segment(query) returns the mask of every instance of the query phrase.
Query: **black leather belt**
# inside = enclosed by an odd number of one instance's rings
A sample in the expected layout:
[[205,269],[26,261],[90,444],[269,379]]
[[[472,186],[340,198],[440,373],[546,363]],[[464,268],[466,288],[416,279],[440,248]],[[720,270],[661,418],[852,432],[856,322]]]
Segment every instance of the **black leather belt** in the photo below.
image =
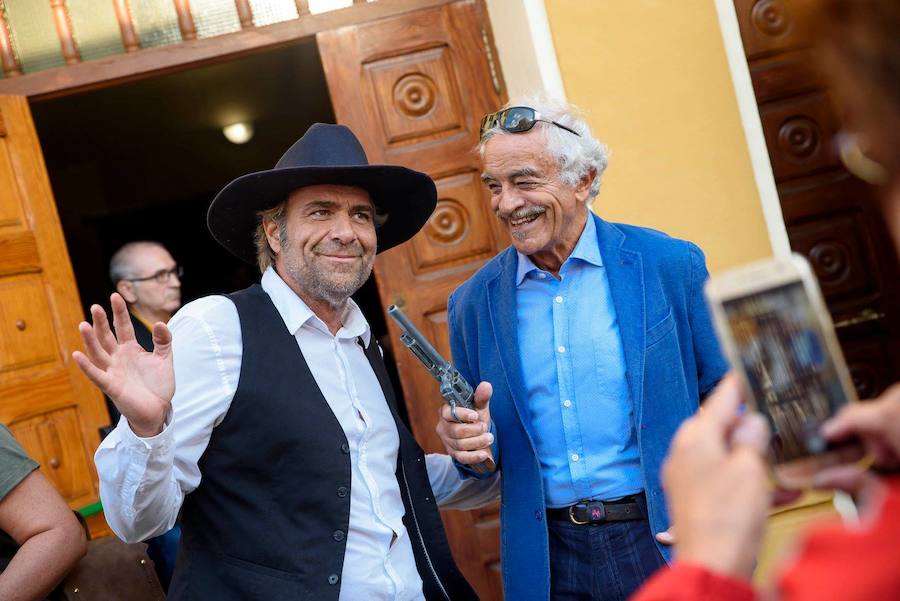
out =
[[641,508],[633,495],[625,498],[613,501],[586,500],[567,507],[559,508],[551,508],[546,511],[548,518],[554,520],[568,521],[574,524],[583,525],[598,524],[615,521],[640,520],[644,518]]

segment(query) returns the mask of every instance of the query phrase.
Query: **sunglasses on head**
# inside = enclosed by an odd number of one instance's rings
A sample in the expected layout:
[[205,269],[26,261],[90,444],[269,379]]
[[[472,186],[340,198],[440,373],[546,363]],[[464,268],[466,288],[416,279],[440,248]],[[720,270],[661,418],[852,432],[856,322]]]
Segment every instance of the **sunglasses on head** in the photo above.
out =
[[487,115],[482,119],[480,129],[480,137],[483,138],[486,133],[496,126],[509,133],[520,133],[530,131],[538,121],[552,124],[580,137],[579,133],[568,127],[557,122],[545,118],[537,111],[529,107],[518,106],[507,108]]

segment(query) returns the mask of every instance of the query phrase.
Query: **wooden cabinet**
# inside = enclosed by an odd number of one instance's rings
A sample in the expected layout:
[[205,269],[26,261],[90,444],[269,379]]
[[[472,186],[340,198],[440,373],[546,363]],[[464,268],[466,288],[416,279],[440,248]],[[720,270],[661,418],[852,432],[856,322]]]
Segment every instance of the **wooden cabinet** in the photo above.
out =
[[102,396],[83,378],[71,358],[72,351],[81,346],[76,324],[82,319],[81,308],[54,202],[26,100],[18,97],[0,97],[0,399],[0,421],[7,425],[31,456],[41,463],[41,470],[74,509],[97,501],[98,493],[92,455],[99,442],[98,428],[108,422]]

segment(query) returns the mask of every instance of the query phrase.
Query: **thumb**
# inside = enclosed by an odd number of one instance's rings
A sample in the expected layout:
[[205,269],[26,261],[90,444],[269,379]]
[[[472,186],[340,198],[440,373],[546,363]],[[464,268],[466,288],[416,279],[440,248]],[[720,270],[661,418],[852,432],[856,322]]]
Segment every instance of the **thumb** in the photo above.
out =
[[665,531],[660,532],[656,533],[655,538],[659,543],[669,546],[673,546],[676,542],[676,538],[675,533],[674,526],[672,526]]
[[492,386],[489,382],[483,381],[476,388],[474,394],[474,401],[476,409],[480,412],[487,410],[489,413],[489,402],[493,391]]
[[732,447],[742,445],[747,445],[757,452],[762,456],[766,455],[769,445],[770,437],[770,429],[767,421],[761,414],[753,412],[742,416],[739,420],[731,434],[730,441]]
[[157,322],[153,327],[152,336],[154,348],[153,353],[157,356],[164,359],[168,358],[171,353],[172,334],[166,325],[162,322]]

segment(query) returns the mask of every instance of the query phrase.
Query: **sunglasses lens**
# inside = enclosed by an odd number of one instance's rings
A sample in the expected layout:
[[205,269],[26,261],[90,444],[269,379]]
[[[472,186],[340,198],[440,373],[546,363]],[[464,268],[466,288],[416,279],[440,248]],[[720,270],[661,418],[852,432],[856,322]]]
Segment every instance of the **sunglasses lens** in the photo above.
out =
[[499,127],[504,130],[511,133],[520,133],[530,130],[535,124],[537,120],[535,111],[528,107],[513,107],[494,113],[488,114],[481,120],[480,133],[482,138],[492,127]]
[[481,121],[480,128],[480,136],[484,137],[484,135],[493,125],[494,119],[496,115],[495,113],[490,113],[492,114],[485,115]]
[[508,132],[518,133],[530,130],[535,125],[535,115],[534,110],[526,107],[513,107],[503,112],[500,116],[501,127]]

